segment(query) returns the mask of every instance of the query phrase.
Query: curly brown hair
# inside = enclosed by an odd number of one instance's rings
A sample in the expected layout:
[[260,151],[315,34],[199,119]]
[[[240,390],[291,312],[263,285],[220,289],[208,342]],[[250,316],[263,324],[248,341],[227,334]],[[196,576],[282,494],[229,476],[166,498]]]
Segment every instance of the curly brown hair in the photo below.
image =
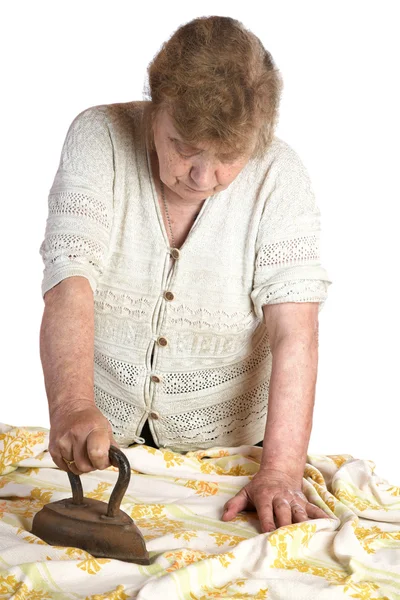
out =
[[145,137],[150,148],[154,149],[153,128],[154,119],[160,111],[166,109],[170,115],[176,129],[185,141],[193,145],[199,142],[211,143],[217,150],[240,155],[248,151],[258,133],[255,148],[250,158],[261,157],[272,141],[278,118],[278,110],[283,83],[279,70],[275,66],[272,56],[265,48],[257,36],[245,28],[241,21],[225,16],[198,17],[179,27],[161,48],[147,68],[148,82],[144,87],[145,100],[143,124]]

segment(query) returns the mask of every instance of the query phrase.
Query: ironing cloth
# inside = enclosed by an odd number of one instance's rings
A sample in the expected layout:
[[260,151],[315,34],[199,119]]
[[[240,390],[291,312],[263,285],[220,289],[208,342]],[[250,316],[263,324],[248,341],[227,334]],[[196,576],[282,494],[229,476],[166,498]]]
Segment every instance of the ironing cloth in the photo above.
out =
[[[379,477],[373,461],[356,458],[348,454],[326,455],[308,455],[303,478],[303,491],[309,500],[332,516],[281,527],[270,533],[261,533],[257,512],[242,512],[231,522],[222,522],[221,517],[224,503],[244,486],[258,470],[262,448],[246,445],[235,447],[219,447],[183,453],[136,444],[123,450],[131,464],[131,481],[120,507],[133,519],[145,538],[152,564],[144,566],[111,559],[99,559],[78,548],[52,547],[30,533],[33,516],[46,504],[72,495],[67,473],[57,468],[48,452],[48,429],[38,427],[15,427],[0,423],[0,599],[19,599],[152,600],[158,598],[173,600],[201,600],[229,598],[259,600],[337,600],[341,599],[390,600],[400,599],[400,488]],[[85,495],[107,502],[118,476],[117,469],[112,466],[107,469],[80,475]]]

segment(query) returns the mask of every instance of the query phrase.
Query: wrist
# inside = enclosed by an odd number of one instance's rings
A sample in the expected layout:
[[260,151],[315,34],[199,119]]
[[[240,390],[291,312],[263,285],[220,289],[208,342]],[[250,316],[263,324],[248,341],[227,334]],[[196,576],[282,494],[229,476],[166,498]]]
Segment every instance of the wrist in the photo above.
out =
[[266,455],[266,449],[264,448],[259,470],[260,473],[284,473],[290,478],[301,482],[304,474],[305,465],[307,459],[302,460],[297,456],[287,454],[283,455],[283,454],[271,457]]
[[260,467],[260,468],[257,474],[258,479],[263,479],[268,480],[275,479],[283,480],[296,487],[302,487],[302,483],[304,472],[304,470],[294,472],[289,469],[284,467],[282,468],[266,466]]
[[57,402],[49,403],[49,413],[50,419],[55,415],[63,411],[67,411],[67,412],[83,410],[87,408],[91,408],[96,406],[93,398],[87,397],[83,397],[79,398],[73,397],[75,398],[64,398],[61,400],[57,400]]

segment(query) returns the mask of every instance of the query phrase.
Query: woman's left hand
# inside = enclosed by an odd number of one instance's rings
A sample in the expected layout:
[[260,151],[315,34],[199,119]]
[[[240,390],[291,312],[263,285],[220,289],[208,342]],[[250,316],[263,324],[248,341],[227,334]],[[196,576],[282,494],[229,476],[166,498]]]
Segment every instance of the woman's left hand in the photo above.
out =
[[[222,517],[222,521],[231,521],[240,511],[256,509],[260,522],[262,532],[269,532],[286,525],[318,518],[333,518],[321,509],[308,501],[302,490],[301,483],[295,480],[288,474],[281,470],[265,469],[254,475],[253,479],[232,498],[224,506],[225,511]],[[276,525],[274,521],[275,514]]]

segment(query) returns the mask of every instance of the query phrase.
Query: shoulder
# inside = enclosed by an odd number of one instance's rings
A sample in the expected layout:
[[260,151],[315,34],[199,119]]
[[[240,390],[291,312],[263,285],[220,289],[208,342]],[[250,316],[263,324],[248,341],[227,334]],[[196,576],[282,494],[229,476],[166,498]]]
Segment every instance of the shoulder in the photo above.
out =
[[[281,138],[274,136],[270,144],[261,157],[250,160],[244,171],[242,178],[246,178],[247,183],[254,186],[258,189],[262,187],[272,188],[279,183],[291,180],[296,180],[309,181],[309,176],[305,165],[298,151],[290,144]],[[262,192],[265,193],[265,188]]]
[[298,151],[290,144],[281,138],[274,136],[273,140],[261,160],[264,167],[268,170],[270,169],[277,174],[281,171],[291,172],[290,171],[306,172],[306,167]]
[[72,156],[76,154],[85,153],[93,154],[98,152],[98,149],[110,145],[110,140],[108,120],[108,113],[106,105],[86,107],[73,117],[69,124],[63,147],[63,155],[65,160],[70,155]]
[[286,195],[295,197],[298,202],[303,198],[308,201],[313,198],[313,193],[312,184],[308,170],[298,151],[290,144],[286,141],[274,135],[273,140],[269,147],[262,158],[258,169],[261,181],[260,182],[263,189],[263,193],[266,198],[270,195]]
[[89,129],[91,126],[95,126],[98,124],[103,124],[107,123],[108,119],[109,112],[108,105],[98,105],[85,108],[74,116],[71,122],[70,128],[78,129],[81,128],[85,128]]
[[99,104],[95,106],[90,106],[80,113],[76,118],[80,121],[98,131],[103,130],[104,134],[107,131],[113,145],[119,152],[124,153],[132,150],[133,147],[145,145],[144,138],[143,117],[145,101],[136,100],[128,102],[118,102],[110,104]]
[[70,128],[86,132],[93,131],[107,131],[115,137],[134,134],[135,130],[139,131],[139,127],[141,123],[144,101],[131,101],[122,103],[99,104],[85,108],[74,117],[71,123]]

